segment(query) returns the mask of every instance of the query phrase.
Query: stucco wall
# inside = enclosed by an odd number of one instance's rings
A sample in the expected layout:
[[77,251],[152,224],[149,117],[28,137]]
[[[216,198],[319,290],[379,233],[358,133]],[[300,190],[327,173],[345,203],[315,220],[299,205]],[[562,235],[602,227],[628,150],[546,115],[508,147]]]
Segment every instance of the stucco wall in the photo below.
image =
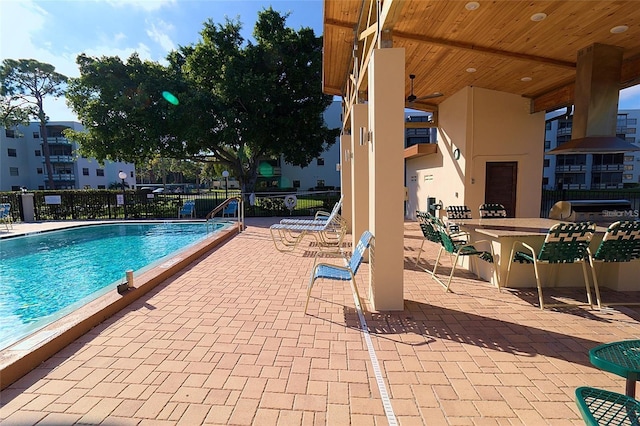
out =
[[[529,114],[529,100],[516,95],[479,88],[466,87],[440,104],[438,122],[438,153],[431,155],[406,160],[406,179],[409,190],[408,215],[413,218],[416,209],[425,210],[428,197],[434,197],[445,206],[465,204],[471,208],[475,217],[479,205],[484,203],[486,162],[516,161],[518,165],[516,210],[516,217],[538,217],[540,208],[544,137],[544,113]],[[455,149],[460,149],[460,158],[456,160],[453,153]]]

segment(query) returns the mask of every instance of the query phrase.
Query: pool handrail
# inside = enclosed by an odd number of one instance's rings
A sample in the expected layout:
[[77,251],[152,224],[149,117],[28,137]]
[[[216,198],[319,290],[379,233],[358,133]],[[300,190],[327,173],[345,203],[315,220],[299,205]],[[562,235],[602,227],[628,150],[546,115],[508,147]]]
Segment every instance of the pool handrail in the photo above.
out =
[[208,230],[210,219],[212,223],[216,215],[222,211],[232,203],[237,201],[238,205],[237,212],[235,217],[237,221],[238,227],[238,232],[242,232],[245,228],[244,221],[244,209],[243,200],[241,196],[234,196],[228,198],[225,200],[205,216],[207,227]]

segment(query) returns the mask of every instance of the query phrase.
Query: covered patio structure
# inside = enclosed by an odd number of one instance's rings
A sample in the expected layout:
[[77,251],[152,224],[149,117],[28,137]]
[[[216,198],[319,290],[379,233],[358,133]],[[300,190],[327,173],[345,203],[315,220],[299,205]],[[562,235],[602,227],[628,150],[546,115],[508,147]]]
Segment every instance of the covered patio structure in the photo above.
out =
[[[501,202],[512,217],[539,217],[544,149],[545,112],[565,107],[574,109],[573,140],[598,137],[605,141],[615,140],[618,91],[640,82],[640,9],[635,1],[506,1],[502,2],[419,0],[324,0],[324,33],[323,92],[343,98],[341,149],[342,188],[346,196],[343,211],[355,236],[369,228],[376,237],[369,284],[371,306],[377,310],[402,310],[404,297],[402,266],[402,229],[405,211],[425,210],[428,197],[443,205],[467,205],[475,209],[484,202]],[[405,148],[405,107],[433,113],[431,122],[416,124],[437,128],[437,143]]]

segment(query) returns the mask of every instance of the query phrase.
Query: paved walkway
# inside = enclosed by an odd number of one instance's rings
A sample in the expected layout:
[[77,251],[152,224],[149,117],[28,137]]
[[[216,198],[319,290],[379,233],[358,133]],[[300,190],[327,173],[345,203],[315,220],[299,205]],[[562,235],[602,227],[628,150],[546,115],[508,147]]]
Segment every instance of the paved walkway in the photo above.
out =
[[[348,285],[321,280],[314,289],[307,316],[303,312],[307,279],[314,260],[308,253],[282,254],[275,250],[268,233],[269,220],[250,220],[247,230],[100,325],[17,382],[0,393],[0,422],[4,425],[45,424],[162,425],[234,424],[281,425],[383,425],[389,423],[372,361]],[[624,392],[624,379],[591,367],[586,352],[601,342],[640,337],[640,311],[628,307],[600,312],[583,309],[541,311],[535,306],[537,295],[531,291],[499,291],[462,270],[452,285],[453,293],[447,293],[423,271],[412,265],[422,238],[416,223],[405,224],[404,312],[365,312],[372,343],[393,413],[401,425],[581,425],[573,394],[576,386],[589,385]],[[362,268],[357,282],[362,295],[367,296],[368,267]],[[432,264],[438,247],[429,243],[425,259]]]

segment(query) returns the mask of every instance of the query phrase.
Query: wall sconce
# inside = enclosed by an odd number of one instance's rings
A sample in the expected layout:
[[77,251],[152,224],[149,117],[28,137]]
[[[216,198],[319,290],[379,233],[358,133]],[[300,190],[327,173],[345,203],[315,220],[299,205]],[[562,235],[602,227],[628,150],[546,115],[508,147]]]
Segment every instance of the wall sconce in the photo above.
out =
[[360,127],[359,132],[359,138],[360,136],[359,142],[361,146],[370,141],[370,132],[364,127]]

